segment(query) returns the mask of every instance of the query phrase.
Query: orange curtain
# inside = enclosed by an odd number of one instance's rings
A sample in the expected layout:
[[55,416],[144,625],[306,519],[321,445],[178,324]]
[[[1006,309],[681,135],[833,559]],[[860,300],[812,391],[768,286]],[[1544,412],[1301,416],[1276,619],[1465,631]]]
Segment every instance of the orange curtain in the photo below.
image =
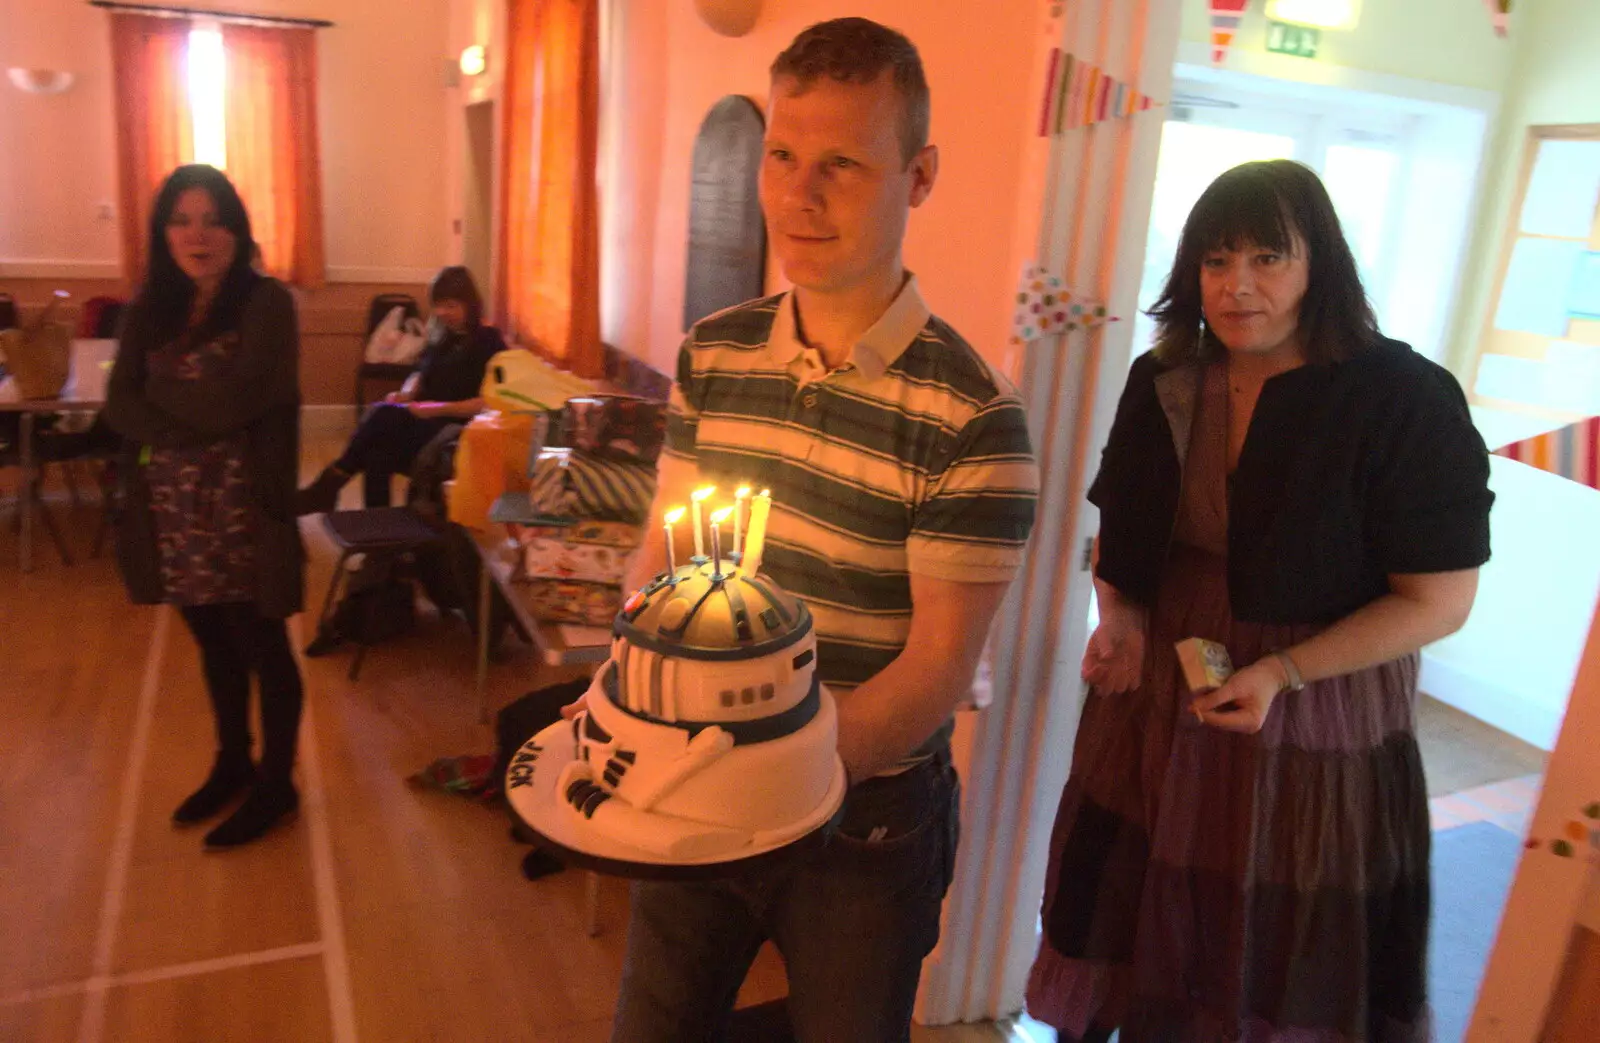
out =
[[222,33],[226,62],[225,122],[227,171],[251,214],[252,229],[260,247],[262,270],[286,281],[306,287],[322,286],[325,276],[320,164],[316,110],[316,43],[314,29],[272,29],[224,23]]
[[157,188],[170,172],[193,156],[193,128],[187,88],[187,51],[190,23],[186,20],[118,13],[111,18],[113,73],[116,96],[116,120],[119,176],[118,183],[125,278],[134,286],[143,281],[148,255],[148,226]]
[[503,106],[504,117],[500,249],[496,273],[496,295],[505,328],[516,339],[583,377],[600,377],[604,366],[599,333],[598,191],[596,181],[599,96],[599,0],[510,0],[508,12],[508,51]]

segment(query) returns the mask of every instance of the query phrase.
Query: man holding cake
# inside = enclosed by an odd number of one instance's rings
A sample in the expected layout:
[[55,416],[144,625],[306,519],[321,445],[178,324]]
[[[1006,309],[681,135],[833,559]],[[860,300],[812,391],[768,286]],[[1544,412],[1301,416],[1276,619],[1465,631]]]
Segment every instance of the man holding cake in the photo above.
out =
[[[910,209],[925,201],[937,180],[938,151],[928,144],[929,96],[919,56],[905,36],[861,18],[813,25],[774,62],[760,191],[770,242],[794,290],[730,309],[696,325],[680,354],[652,524],[705,484],[771,490],[761,573],[805,604],[816,627],[816,674],[836,701],[839,751],[850,785],[833,837],[817,850],[716,882],[635,884],[625,971],[612,1038],[620,1043],[717,1039],[747,968],[763,941],[774,940],[788,967],[790,1020],[802,1041],[905,1041],[922,961],[938,939],[940,909],[956,857],[958,788],[948,746],[953,711],[967,695],[993,615],[1016,572],[1033,522],[1037,477],[1021,404],[1012,386],[926,307],[900,253]],[[652,540],[632,564],[630,587],[643,587],[667,566],[664,540]]]

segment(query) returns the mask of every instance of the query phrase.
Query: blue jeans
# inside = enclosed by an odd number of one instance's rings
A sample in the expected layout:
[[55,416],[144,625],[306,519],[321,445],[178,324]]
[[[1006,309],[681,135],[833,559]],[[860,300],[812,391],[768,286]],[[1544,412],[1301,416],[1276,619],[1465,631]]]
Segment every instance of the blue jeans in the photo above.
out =
[[923,960],[938,940],[941,905],[952,876],[959,831],[959,784],[947,752],[899,776],[866,780],[848,793],[838,829],[825,846],[812,853],[727,880],[690,883],[638,882],[633,888],[627,952],[611,1043],[710,1043],[720,1039],[744,976],[764,940],[771,939],[784,957],[789,984],[788,1013],[800,1043],[902,1043],[909,1040],[909,1026]]

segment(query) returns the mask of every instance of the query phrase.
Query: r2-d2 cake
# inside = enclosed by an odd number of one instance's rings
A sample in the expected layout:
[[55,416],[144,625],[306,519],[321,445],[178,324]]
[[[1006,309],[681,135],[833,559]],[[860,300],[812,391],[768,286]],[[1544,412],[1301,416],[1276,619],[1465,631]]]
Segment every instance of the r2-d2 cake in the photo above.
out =
[[[616,619],[610,657],[597,674],[579,715],[543,730],[517,752],[508,771],[507,793],[513,808],[528,825],[556,846],[595,859],[597,867],[627,874],[631,866],[710,866],[774,852],[812,834],[831,820],[843,799],[846,778],[836,752],[836,708],[816,676],[816,641],[811,615],[803,604],[757,573],[763,533],[754,525],[742,568],[713,548],[712,555],[663,573],[628,599]],[[765,505],[757,499],[756,514],[764,524]]]

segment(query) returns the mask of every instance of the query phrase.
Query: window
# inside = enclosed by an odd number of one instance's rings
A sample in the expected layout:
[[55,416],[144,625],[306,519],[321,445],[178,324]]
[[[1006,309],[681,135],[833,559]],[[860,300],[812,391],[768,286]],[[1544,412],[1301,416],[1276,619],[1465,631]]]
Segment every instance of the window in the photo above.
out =
[[220,24],[213,22],[198,22],[189,34],[187,84],[193,123],[194,161],[226,170],[226,124],[225,120],[226,58]]
[[1168,275],[1185,220],[1203,190],[1223,171],[1247,161],[1292,158],[1318,172],[1331,196],[1383,331],[1439,359],[1471,213],[1471,195],[1487,118],[1475,111],[1350,90],[1276,81],[1228,71],[1181,66],[1163,132],[1134,335],[1135,355],[1152,345],[1156,324],[1142,313],[1156,301]]
[[1586,128],[1535,128],[1515,224],[1502,248],[1501,281],[1482,339],[1474,393],[1483,399],[1529,406],[1545,414],[1585,417],[1600,414],[1600,215],[1600,127]]

